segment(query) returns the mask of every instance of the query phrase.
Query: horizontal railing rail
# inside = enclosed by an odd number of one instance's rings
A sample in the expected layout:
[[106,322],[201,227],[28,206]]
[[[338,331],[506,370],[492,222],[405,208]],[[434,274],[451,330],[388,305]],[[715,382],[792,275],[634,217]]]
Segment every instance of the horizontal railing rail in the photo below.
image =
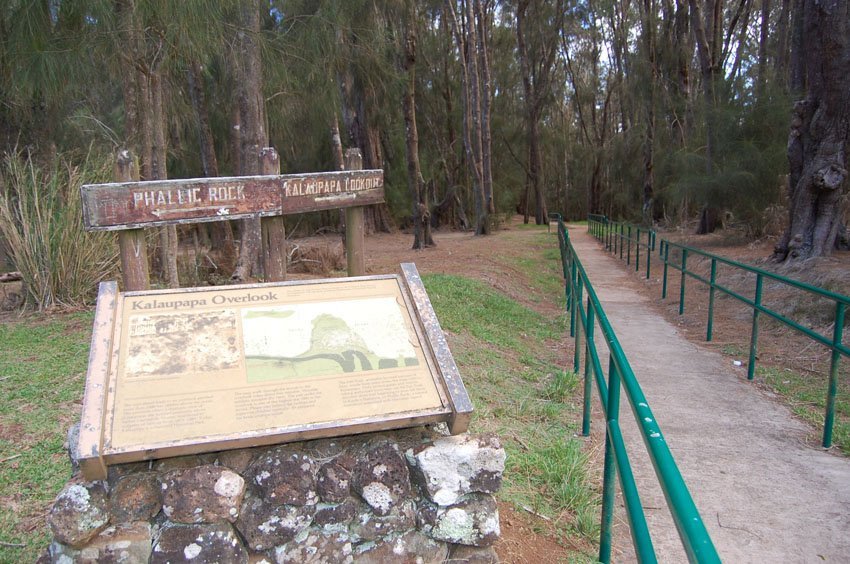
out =
[[[760,322],[761,313],[828,348],[831,352],[822,441],[822,447],[828,448],[832,447],[840,358],[850,356],[850,348],[843,344],[845,319],[850,297],[790,278],[750,265],[726,258],[689,246],[661,239],[658,245],[658,257],[663,266],[662,285],[662,299],[666,299],[668,292],[668,274],[670,267],[680,273],[678,314],[684,314],[686,301],[686,280],[690,278],[706,285],[709,293],[708,300],[706,330],[706,341],[713,340],[715,300],[718,291],[752,308],[752,321],[747,368],[747,380],[754,380],[757,358]],[[831,335],[822,334],[770,308],[765,305],[765,281],[796,289],[833,302],[834,315]],[[717,281],[718,265],[724,265],[755,276],[753,297],[749,297]],[[609,241],[611,226],[622,224],[608,220],[605,216],[594,216],[588,223],[588,231],[610,250]],[[710,263],[708,277],[688,266],[688,260],[699,256]],[[648,279],[650,257],[646,256]],[[654,230],[651,239],[655,240]]]
[[[624,391],[686,553],[691,562],[720,562],[718,555],[646,398],[608,319],[585,270],[573,247],[562,219],[558,214],[551,214],[557,221],[567,306],[570,314],[570,335],[575,338],[574,369],[577,374],[581,372],[582,349],[584,349],[584,396],[582,433],[586,436],[590,434],[592,385],[595,381],[606,423],[606,434],[603,473],[602,516],[599,561],[610,562],[615,491],[615,479],[619,479],[636,556],[640,562],[658,562],[620,425],[620,393]],[[597,333],[608,351],[608,371],[604,372],[597,344]]]

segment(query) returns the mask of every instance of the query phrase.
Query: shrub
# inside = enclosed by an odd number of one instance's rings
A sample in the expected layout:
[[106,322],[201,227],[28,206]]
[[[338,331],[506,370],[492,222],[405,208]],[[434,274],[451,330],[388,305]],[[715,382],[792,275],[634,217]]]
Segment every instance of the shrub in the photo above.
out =
[[117,264],[117,246],[113,235],[108,233],[88,233],[83,228],[80,186],[84,183],[104,182],[110,178],[111,166],[107,159],[98,159],[89,154],[77,165],[67,156],[55,156],[51,162],[41,165],[35,162],[31,154],[17,151],[6,155],[0,174],[0,233],[7,243],[12,264],[21,272],[24,284],[25,304],[40,309],[56,306],[77,307],[90,302],[96,292],[97,284],[115,271]]

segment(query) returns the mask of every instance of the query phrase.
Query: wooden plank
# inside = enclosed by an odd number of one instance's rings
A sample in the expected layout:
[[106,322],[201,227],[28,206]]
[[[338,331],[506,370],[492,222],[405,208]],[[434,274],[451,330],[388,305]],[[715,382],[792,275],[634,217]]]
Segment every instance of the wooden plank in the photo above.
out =
[[82,472],[88,480],[100,480],[106,478],[106,466],[103,456],[103,429],[107,395],[110,361],[112,355],[113,333],[118,296],[117,286],[116,282],[102,282],[99,287],[92,337],[81,418],[79,439],[75,455],[79,461]]
[[[131,229],[119,233],[118,238],[123,286],[124,291],[147,290],[150,286],[149,267],[148,262],[146,240],[144,230],[140,229]],[[117,182],[135,182],[139,179],[138,167],[130,151],[122,150],[116,159],[114,170],[114,177]]]
[[281,215],[365,205],[384,201],[383,170],[364,170],[360,171],[341,171],[270,176],[225,177],[169,180],[124,183],[91,184],[82,186],[84,224],[88,230],[119,230],[162,225]]
[[[347,271],[349,276],[362,276],[366,274],[365,261],[365,239],[364,210],[362,206],[366,204],[361,203],[353,207],[346,207],[345,212],[345,245],[347,264]],[[345,166],[347,170],[362,170],[362,155],[359,149],[348,149],[345,156]]]
[[[287,260],[286,245],[286,235],[283,217],[279,216],[261,218],[261,234],[263,269],[265,281],[270,282],[282,281],[286,279]],[[266,147],[260,153],[261,171],[267,175],[280,175],[280,162],[279,157],[275,149],[271,147]]]
[[455,434],[463,433],[468,429],[473,409],[472,403],[447,344],[445,337],[427,294],[415,264],[411,263],[401,263],[403,278],[414,304],[421,323],[425,330],[428,341],[438,365],[448,393],[453,413],[449,423],[450,433]]
[[114,464],[241,448],[247,448],[318,439],[412,427],[446,421],[450,415],[448,408],[440,410],[425,410],[329,422],[316,423],[245,433],[204,437],[159,443],[148,448],[109,448],[105,450],[104,459],[107,464]]

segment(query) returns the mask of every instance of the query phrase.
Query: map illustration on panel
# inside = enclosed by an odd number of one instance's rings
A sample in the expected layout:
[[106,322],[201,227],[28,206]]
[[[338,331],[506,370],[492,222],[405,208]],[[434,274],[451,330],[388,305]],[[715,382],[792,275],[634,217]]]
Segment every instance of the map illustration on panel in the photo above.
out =
[[303,378],[419,366],[416,338],[407,327],[402,316],[401,306],[392,297],[358,299],[263,308],[247,308],[242,310],[242,319],[247,377],[248,382]]

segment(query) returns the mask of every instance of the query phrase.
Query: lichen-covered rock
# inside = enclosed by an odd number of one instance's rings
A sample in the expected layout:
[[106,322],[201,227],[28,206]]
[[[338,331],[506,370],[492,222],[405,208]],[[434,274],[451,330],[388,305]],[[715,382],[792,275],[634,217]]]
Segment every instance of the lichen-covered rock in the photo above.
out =
[[101,482],[93,483],[70,483],[64,488],[57,497],[48,517],[48,522],[55,538],[59,542],[74,548],[80,548],[106,527],[109,521],[105,488]]
[[124,523],[151,519],[160,511],[162,504],[162,486],[157,474],[152,472],[129,474],[118,480],[109,493],[108,507],[112,523]]
[[183,470],[179,470],[168,473],[162,478],[163,500],[163,511],[170,520],[179,523],[212,523],[220,521],[235,521],[239,514],[239,509],[245,493],[245,482],[242,477],[228,469],[211,465],[206,465]]
[[452,545],[450,550],[449,561],[455,564],[499,564],[499,558],[495,550],[492,546],[486,547],[480,547],[464,545]]
[[357,564],[441,564],[446,561],[448,550],[447,545],[429,538],[418,531],[411,531],[405,534],[391,537],[382,542],[374,543],[365,543],[356,548],[353,561]]
[[218,523],[214,524],[203,524],[187,525],[169,524],[160,529],[154,541],[149,564],[161,564],[183,562],[247,564],[248,554],[237,535],[229,523]]
[[311,532],[300,535],[298,539],[275,548],[276,564],[316,564],[323,563],[346,564],[353,562],[352,554],[353,550],[352,544],[347,535],[340,533]]
[[352,535],[366,541],[370,541],[396,533],[403,533],[416,527],[416,509],[413,500],[407,500],[393,508],[386,516],[377,516],[370,513],[363,513],[351,524],[350,529]]
[[396,505],[410,496],[410,481],[408,467],[396,444],[388,441],[383,441],[362,452],[351,475],[351,488],[361,496],[377,515],[387,515]]
[[245,499],[236,527],[252,550],[259,551],[268,550],[291,540],[308,527],[312,522],[315,509],[315,505],[307,505],[297,506],[280,504],[276,501],[270,501],[261,497],[251,495]]
[[79,550],[62,545],[56,542],[52,543],[48,550],[49,562],[68,564],[72,562],[78,564],[94,564],[147,563],[152,549],[151,525],[145,521],[130,523],[124,523],[108,527]]
[[317,478],[317,491],[322,501],[330,503],[339,503],[346,499],[350,493],[350,486],[351,470],[354,466],[355,460],[349,455],[342,455],[336,459],[323,465],[319,470]]
[[342,503],[334,504],[317,504],[313,524],[318,527],[323,527],[331,529],[346,528],[356,514],[358,509],[358,502],[350,497],[345,499]]
[[478,437],[459,435],[437,439],[432,443],[409,449],[406,453],[406,457],[411,467],[414,480],[422,487],[429,499],[442,506],[453,505],[463,495],[474,492],[493,493],[499,490],[505,465],[506,455],[498,438],[494,436],[484,436]]
[[449,507],[441,507],[437,509],[433,525],[425,524],[425,530],[432,538],[452,543],[477,546],[490,546],[498,539],[500,532],[498,512],[495,500],[491,495],[475,493],[464,497],[459,503]]
[[317,471],[316,464],[312,458],[305,454],[286,447],[280,447],[261,456],[255,461],[250,470],[251,480],[265,499],[278,503],[298,506],[313,505],[318,502],[318,495],[316,491],[316,477]]

